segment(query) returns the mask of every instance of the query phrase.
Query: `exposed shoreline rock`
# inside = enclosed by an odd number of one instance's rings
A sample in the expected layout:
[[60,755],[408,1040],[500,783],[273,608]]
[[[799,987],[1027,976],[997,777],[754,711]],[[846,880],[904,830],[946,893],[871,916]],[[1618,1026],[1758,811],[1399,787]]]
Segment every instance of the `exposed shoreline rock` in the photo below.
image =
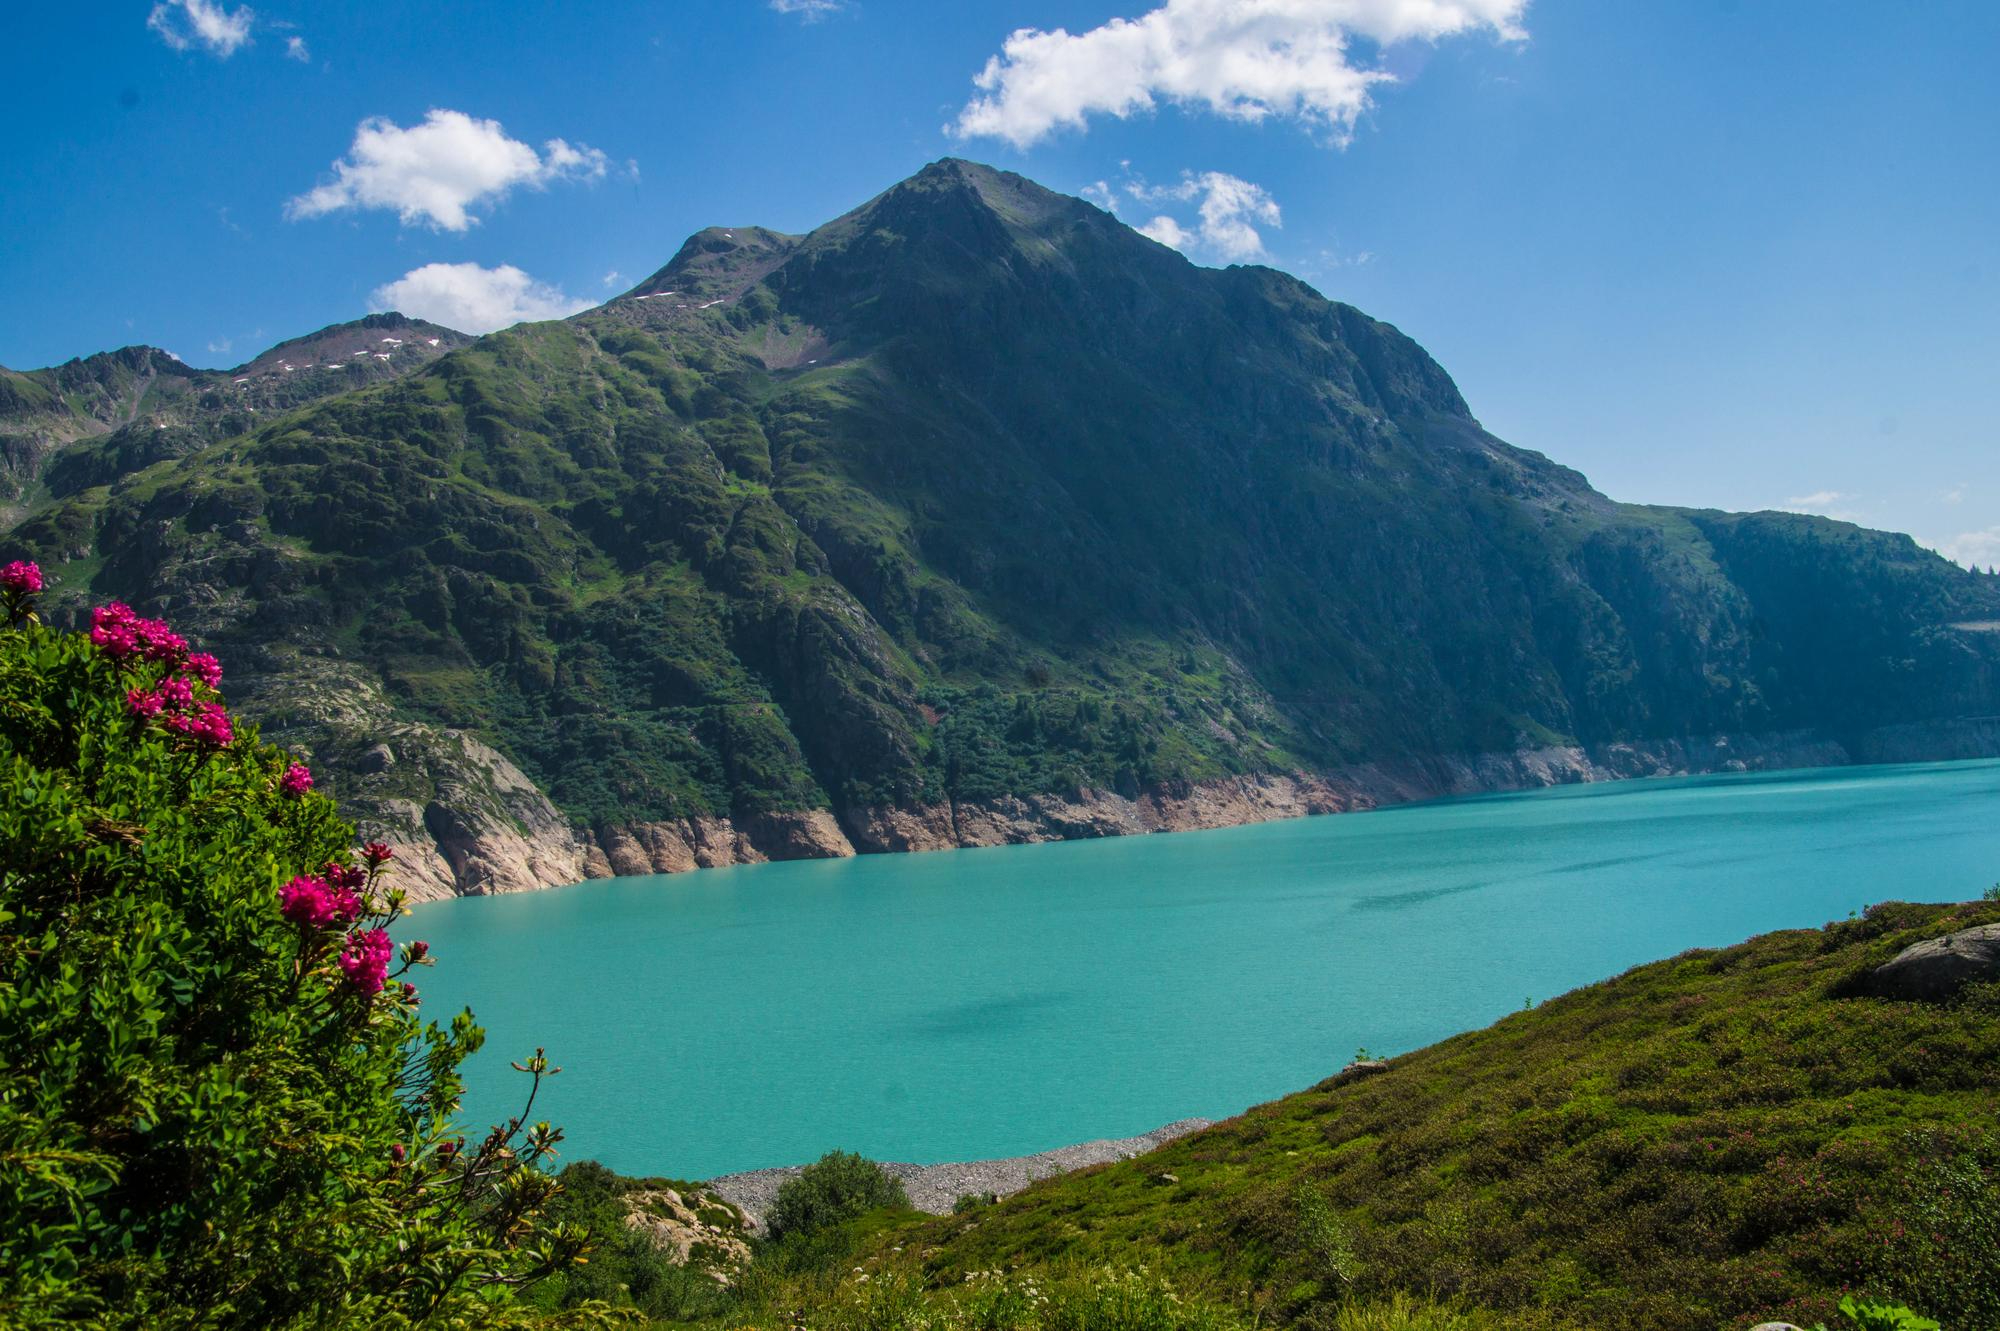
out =
[[940,850],[1217,828],[1381,807],[1427,799],[1636,778],[2000,756],[2000,717],[1895,726],[1843,741],[1808,731],[1528,749],[1505,753],[1361,764],[1319,773],[1265,773],[1159,786],[1131,795],[1092,788],[956,804],[764,813],[741,823],[714,815],[596,829],[576,828],[509,760],[470,736],[412,726],[397,727],[384,738],[398,755],[423,729],[431,788],[426,801],[357,795],[355,812],[367,832],[396,846],[412,901],[533,890],[595,878],[662,874],[767,861]]
[[[967,1194],[1005,1196],[1022,1190],[1035,1181],[1095,1165],[1112,1163],[1142,1155],[1174,1140],[1211,1126],[1211,1120],[1189,1117],[1132,1138],[1097,1140],[1021,1157],[924,1165],[896,1162],[878,1162],[882,1168],[902,1182],[914,1208],[933,1214],[949,1214],[956,1199]],[[708,1182],[707,1190],[739,1209],[753,1233],[757,1231],[783,1183],[800,1173],[804,1165],[731,1173]]]

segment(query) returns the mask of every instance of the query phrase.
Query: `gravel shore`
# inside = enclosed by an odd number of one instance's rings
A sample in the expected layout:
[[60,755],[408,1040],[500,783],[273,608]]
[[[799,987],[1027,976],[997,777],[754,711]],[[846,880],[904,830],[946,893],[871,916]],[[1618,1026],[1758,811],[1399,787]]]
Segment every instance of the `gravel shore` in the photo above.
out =
[[[1006,1195],[1022,1190],[1032,1182],[1093,1165],[1111,1163],[1144,1154],[1168,1142],[1210,1126],[1211,1120],[1190,1117],[1135,1137],[1092,1141],[1024,1157],[925,1165],[882,1161],[880,1166],[902,1182],[914,1207],[936,1215],[949,1212],[957,1198],[968,1193]],[[741,1209],[757,1229],[783,1182],[800,1173],[803,1165],[733,1173],[710,1181],[709,1190]]]

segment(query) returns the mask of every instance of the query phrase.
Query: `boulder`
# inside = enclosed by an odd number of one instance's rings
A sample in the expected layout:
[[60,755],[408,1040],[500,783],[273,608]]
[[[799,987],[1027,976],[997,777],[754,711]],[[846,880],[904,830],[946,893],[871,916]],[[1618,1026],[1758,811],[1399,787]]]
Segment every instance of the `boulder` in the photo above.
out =
[[1379,1059],[1366,1059],[1349,1063],[1338,1072],[1332,1080],[1336,1085],[1384,1073],[1388,1068],[1388,1061]]
[[1907,1000],[1940,1001],[1949,998],[1969,983],[2000,979],[2000,924],[1986,924],[1912,945],[1866,977],[1865,992],[1878,997]]

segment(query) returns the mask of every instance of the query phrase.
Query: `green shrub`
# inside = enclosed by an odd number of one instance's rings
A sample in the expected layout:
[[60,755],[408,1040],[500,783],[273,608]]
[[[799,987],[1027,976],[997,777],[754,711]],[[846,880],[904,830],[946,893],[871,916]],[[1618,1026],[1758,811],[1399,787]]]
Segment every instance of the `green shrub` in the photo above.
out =
[[1850,1295],[1843,1297],[1838,1309],[1856,1331],[1940,1331],[1940,1323],[1923,1316],[1904,1306],[1880,1300],[1858,1299]]
[[768,1237],[775,1242],[793,1235],[810,1235],[881,1208],[909,1206],[908,1198],[901,1183],[875,1163],[855,1154],[834,1150],[782,1185],[765,1220]]
[[[427,1024],[405,973],[430,960],[421,942],[394,949],[385,929],[401,913],[402,894],[383,881],[388,847],[352,852],[353,834],[299,763],[236,728],[215,694],[221,668],[159,624],[115,606],[99,611],[90,636],[43,629],[12,585],[0,634],[0,1324],[244,1328],[494,1324],[517,1318],[506,1292],[567,1266],[581,1247],[580,1233],[539,1219],[556,1185],[539,1167],[561,1134],[522,1115],[469,1149],[453,1124],[461,1063],[483,1040],[469,1013]],[[549,1072],[539,1053],[520,1067],[538,1082]]]

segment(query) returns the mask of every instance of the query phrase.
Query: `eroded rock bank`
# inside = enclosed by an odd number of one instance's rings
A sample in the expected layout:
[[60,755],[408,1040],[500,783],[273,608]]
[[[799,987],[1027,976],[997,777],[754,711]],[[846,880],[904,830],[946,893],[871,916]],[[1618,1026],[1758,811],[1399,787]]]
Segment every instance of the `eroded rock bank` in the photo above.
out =
[[603,877],[661,874],[768,861],[965,848],[1215,828],[1372,808],[1430,798],[1645,777],[2000,756],[2000,717],[1887,728],[1844,741],[1805,731],[1590,746],[1548,746],[1505,753],[1354,765],[1322,773],[1265,773],[1167,785],[1128,794],[1094,788],[963,803],[766,813],[740,821],[716,815],[598,828],[577,828],[505,757],[468,734],[413,725],[391,726],[360,765],[380,772],[344,796],[368,835],[380,835],[398,848],[413,900],[525,891]]

